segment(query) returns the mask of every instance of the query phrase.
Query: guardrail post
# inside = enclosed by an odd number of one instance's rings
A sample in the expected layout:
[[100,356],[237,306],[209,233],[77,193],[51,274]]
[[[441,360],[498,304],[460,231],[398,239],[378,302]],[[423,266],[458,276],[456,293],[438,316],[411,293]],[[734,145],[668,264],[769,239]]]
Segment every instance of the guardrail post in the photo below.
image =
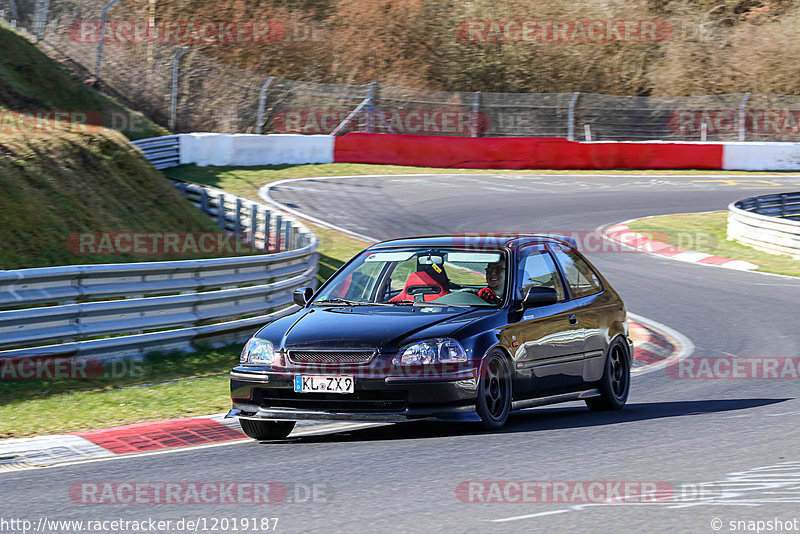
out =
[[571,99],[569,104],[568,111],[567,139],[570,141],[574,141],[575,119],[575,110],[576,104],[580,95],[580,92],[574,92]]
[[745,112],[746,104],[749,98],[751,93],[744,93],[744,94],[740,103],[739,110],[739,141],[741,142],[745,141],[746,121],[746,117]]
[[176,54],[173,60],[172,71],[171,91],[170,108],[170,117],[169,122],[170,126],[170,130],[174,131],[176,127],[177,115],[177,90],[178,86],[179,64],[180,60],[189,46],[183,46]]
[[201,210],[204,214],[208,215],[210,211],[209,208],[209,196],[205,188],[202,188],[200,193],[201,201]]
[[234,227],[237,240],[239,239],[242,232],[242,225],[241,221],[242,215],[242,200],[237,197],[235,204],[235,220]]
[[225,195],[221,193],[218,197],[218,205],[217,212],[218,224],[224,231],[227,226],[225,208]]
[[264,248],[265,252],[269,252],[270,244],[270,238],[271,234],[270,229],[271,218],[271,214],[270,210],[266,209],[264,216],[265,220],[264,227]]
[[287,251],[292,248],[291,237],[291,228],[292,226],[291,221],[284,221],[284,241],[285,245],[284,247]]
[[103,8],[101,18],[101,26],[96,57],[95,74],[95,79],[99,81],[99,75],[101,67],[106,25],[107,23],[108,11],[120,0],[113,0]]
[[250,234],[250,239],[251,249],[257,248],[256,243],[256,237],[258,222],[258,204],[252,203],[250,207],[250,224],[249,228]]
[[270,76],[263,85],[260,91],[258,108],[257,113],[257,119],[255,127],[255,134],[262,134],[262,126],[264,117],[265,105],[267,96],[267,92],[275,77]]
[[280,252],[281,248],[281,233],[283,216],[277,215],[275,218],[275,243],[276,241],[275,250],[276,252]]

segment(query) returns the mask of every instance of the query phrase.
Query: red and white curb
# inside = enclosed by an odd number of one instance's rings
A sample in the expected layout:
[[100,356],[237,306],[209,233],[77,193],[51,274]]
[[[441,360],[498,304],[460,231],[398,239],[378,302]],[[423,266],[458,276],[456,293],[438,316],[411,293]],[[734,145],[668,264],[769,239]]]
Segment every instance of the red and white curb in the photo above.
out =
[[[69,462],[96,461],[139,454],[155,454],[250,440],[241,430],[236,419],[225,419],[223,414],[155,421],[59,435],[0,440],[0,472],[19,469],[56,466]],[[629,332],[634,341],[634,368],[632,373],[636,376],[662,368],[669,362],[689,356],[694,348],[691,341],[668,327],[634,314],[629,314]],[[361,423],[300,421],[292,433],[292,437],[309,436],[344,430],[353,430],[383,425],[386,423]]]
[[[51,467],[69,462],[94,461],[141,454],[153,454],[178,451],[190,448],[199,448],[251,440],[241,430],[236,419],[224,419],[225,413],[206,416],[139,423],[76,433],[26,438],[0,440],[0,472],[29,468]],[[353,430],[381,425],[385,423],[358,423],[315,421],[299,421],[292,433],[292,437],[311,436],[344,429]]]
[[629,312],[628,314],[629,334],[634,343],[634,358],[632,375],[637,376],[658,370],[690,356],[694,351],[694,344],[685,336],[679,332],[665,325]]
[[736,260],[719,256],[688,250],[650,239],[644,235],[630,229],[628,225],[633,222],[650,218],[651,217],[643,217],[625,221],[605,229],[605,235],[611,240],[633,249],[643,252],[680,261],[710,265],[743,271],[749,271],[757,268],[759,266],[742,260]]

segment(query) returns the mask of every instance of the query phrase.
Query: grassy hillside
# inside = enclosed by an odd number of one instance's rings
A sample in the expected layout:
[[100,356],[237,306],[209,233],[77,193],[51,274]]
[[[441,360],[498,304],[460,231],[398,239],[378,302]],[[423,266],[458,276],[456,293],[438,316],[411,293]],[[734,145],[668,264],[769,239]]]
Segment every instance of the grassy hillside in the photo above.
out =
[[105,130],[89,134],[63,132],[56,134],[0,134],[0,269],[22,268],[69,264],[142,261],[186,258],[194,256],[102,255],[78,254],[67,245],[71,235],[80,232],[218,232],[219,228],[209,218],[183,198],[177,190],[145,161],[119,132]]
[[[0,49],[2,53],[0,60],[0,133],[45,131],[51,123],[50,116],[41,114],[46,120],[38,123],[34,120],[20,121],[19,114],[33,116],[44,110],[64,112],[75,111],[80,113],[74,123],[84,122],[88,125],[118,129],[131,140],[168,134],[167,130],[155,124],[140,113],[134,112],[75,79],[60,65],[50,59],[25,38],[7,27],[0,25]],[[76,123],[71,129],[79,130],[83,127]]]

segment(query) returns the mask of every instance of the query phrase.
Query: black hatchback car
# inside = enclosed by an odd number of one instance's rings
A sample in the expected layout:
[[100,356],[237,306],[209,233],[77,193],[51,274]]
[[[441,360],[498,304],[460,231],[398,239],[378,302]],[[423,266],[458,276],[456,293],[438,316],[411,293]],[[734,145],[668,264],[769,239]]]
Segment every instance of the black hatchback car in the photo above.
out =
[[289,434],[298,420],[325,419],[396,422],[423,419],[481,422],[488,430],[503,427],[511,411],[560,402],[582,400],[593,410],[622,409],[628,396],[633,351],[623,301],[604,278],[576,249],[567,237],[524,235],[414,237],[383,242],[367,248],[338,270],[316,293],[310,288],[297,289],[294,300],[302,308],[266,325],[244,346],[239,364],[231,373],[232,417],[237,417],[246,435],[256,439],[281,439]]

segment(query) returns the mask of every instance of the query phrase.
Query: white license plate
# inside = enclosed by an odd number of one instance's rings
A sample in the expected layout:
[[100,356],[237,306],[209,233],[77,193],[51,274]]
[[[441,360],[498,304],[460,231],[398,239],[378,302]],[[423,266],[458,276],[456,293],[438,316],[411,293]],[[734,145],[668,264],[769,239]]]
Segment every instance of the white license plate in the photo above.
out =
[[294,391],[300,393],[337,393],[341,394],[354,393],[354,378],[350,376],[309,375],[294,375]]

